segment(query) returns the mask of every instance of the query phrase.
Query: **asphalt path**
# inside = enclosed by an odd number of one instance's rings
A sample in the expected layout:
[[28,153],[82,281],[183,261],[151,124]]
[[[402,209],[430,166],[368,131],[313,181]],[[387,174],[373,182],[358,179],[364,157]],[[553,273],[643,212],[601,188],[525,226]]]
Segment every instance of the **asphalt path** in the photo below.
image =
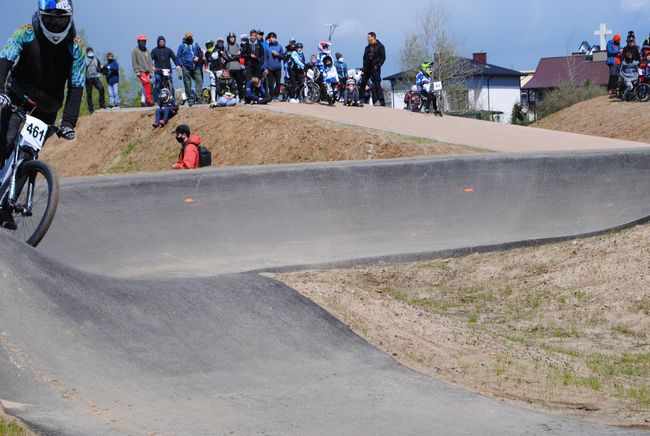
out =
[[36,251],[0,233],[0,400],[5,410],[45,434],[384,434],[585,435],[632,434],[636,432],[575,421],[478,396],[411,371],[373,347],[308,299],[258,272],[353,264],[372,261],[432,258],[575,237],[644,221],[649,214],[647,182],[650,168],[650,151],[635,150],[432,158],[385,161],[200,170],[191,172],[63,180],[59,211],[50,232]]

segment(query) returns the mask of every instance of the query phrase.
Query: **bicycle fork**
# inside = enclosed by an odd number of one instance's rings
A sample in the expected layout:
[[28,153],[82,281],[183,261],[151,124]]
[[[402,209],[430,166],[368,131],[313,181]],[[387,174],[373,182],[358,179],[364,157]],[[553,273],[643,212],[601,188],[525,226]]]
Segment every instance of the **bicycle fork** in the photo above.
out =
[[20,157],[18,151],[14,150],[10,157],[6,162],[4,167],[0,173],[2,182],[0,192],[2,192],[2,196],[0,196],[0,206],[6,205],[9,211],[15,211],[20,213],[25,216],[31,215],[33,200],[33,194],[34,184],[32,179],[28,180],[27,203],[26,207],[20,207],[16,205],[17,177],[18,168],[24,159]]

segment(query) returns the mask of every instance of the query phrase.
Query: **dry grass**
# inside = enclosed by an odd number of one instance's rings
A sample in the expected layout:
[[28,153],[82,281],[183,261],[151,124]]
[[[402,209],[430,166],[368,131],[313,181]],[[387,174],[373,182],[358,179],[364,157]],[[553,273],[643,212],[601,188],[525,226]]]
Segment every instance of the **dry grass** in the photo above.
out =
[[420,263],[368,266],[336,271],[318,271],[279,275],[279,279],[300,291],[329,310],[365,338],[408,366],[474,391],[502,399],[548,407],[605,423],[646,427],[650,421],[650,337],[650,225],[590,239],[553,245]]
[[179,124],[187,124],[202,137],[203,144],[213,152],[213,166],[255,165],[396,158],[431,155],[476,153],[471,148],[440,143],[432,140],[404,136],[295,116],[255,110],[241,107],[226,109],[212,109],[204,107],[183,108],[165,129],[152,130],[152,112],[100,112],[81,118],[77,127],[77,139],[71,143],[56,138],[47,143],[41,157],[54,165],[60,175],[65,177],[170,170],[179,153],[179,146],[172,134],[173,128]]

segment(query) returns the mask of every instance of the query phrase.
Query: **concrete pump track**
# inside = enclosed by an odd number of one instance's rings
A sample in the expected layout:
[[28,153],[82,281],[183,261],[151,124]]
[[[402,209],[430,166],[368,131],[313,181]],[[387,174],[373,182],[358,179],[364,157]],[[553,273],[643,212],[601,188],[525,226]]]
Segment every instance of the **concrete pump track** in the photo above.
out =
[[6,413],[16,416],[37,432],[48,434],[466,434],[497,435],[552,434],[633,434],[637,432],[574,421],[475,395],[407,369],[374,348],[307,298],[258,272],[392,260],[405,260],[448,256],[587,235],[643,221],[650,215],[650,151],[624,151],[476,156],[227,169],[63,181],[58,216],[41,246],[34,250],[0,232],[0,397]]

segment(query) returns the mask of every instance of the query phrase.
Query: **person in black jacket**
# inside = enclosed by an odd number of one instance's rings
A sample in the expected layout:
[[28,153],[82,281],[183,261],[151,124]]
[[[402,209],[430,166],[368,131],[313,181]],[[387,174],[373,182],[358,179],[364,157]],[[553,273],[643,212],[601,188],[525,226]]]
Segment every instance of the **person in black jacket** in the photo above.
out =
[[636,45],[636,40],[633,34],[629,34],[627,40],[626,39],[627,45],[623,49],[620,56],[621,61],[625,61],[626,53],[629,52],[632,54],[632,58],[634,61],[641,62],[641,53],[637,44]]
[[242,46],[242,52],[241,54],[245,61],[246,75],[246,82],[249,82],[254,77],[261,79],[263,78],[264,64],[265,51],[261,41],[258,40],[258,32],[255,30],[251,30],[248,44]]
[[[50,125],[55,123],[60,108],[64,105],[59,135],[67,140],[73,140],[84,89],[86,75],[84,43],[77,36],[73,19],[73,9],[72,0],[63,1],[57,0],[46,3],[41,2],[30,23],[17,29],[0,52],[0,163],[0,167],[10,154],[21,123],[20,116],[7,109],[11,104],[22,105],[26,95],[38,104],[31,115]],[[17,227],[11,212],[2,208],[0,203],[0,226],[14,231]],[[11,71],[11,79],[7,80]]]
[[385,46],[377,39],[375,32],[370,32],[367,39],[368,45],[365,49],[363,60],[363,75],[359,83],[359,87],[362,101],[364,98],[366,85],[371,82],[371,89],[374,105],[385,106],[385,101],[383,91],[381,87],[381,68],[386,60]]
[[[157,40],[157,46],[151,52],[151,56],[153,64],[153,69],[155,76],[154,100],[158,102],[158,96],[163,79],[163,69],[167,69],[171,71],[172,68],[171,63],[173,61],[179,74],[181,70],[179,62],[174,51],[167,47],[166,46],[166,40],[164,36],[159,36]],[[173,93],[173,74],[169,74],[169,81],[172,88],[172,95]]]

